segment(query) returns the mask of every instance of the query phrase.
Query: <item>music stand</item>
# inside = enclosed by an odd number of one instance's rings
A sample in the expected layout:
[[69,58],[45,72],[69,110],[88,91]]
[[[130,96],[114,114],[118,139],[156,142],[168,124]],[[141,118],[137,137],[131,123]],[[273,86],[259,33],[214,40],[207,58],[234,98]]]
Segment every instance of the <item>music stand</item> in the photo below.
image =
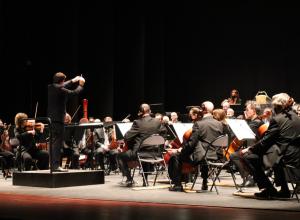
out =
[[251,129],[245,120],[239,119],[226,119],[227,122],[229,126],[238,140],[253,140],[256,138],[255,135],[255,134]]
[[172,124],[173,127],[177,135],[177,136],[181,143],[183,143],[183,137],[186,131],[187,131],[193,127],[193,123],[176,123]]
[[128,122],[126,123],[117,123],[115,124],[116,138],[118,140],[123,140],[124,138],[125,133],[131,128],[133,123],[132,122]]

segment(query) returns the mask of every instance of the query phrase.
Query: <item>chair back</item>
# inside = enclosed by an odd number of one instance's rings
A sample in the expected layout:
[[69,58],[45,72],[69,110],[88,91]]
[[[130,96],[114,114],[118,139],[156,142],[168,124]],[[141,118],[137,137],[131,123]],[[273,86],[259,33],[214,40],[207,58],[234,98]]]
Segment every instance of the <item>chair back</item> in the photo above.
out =
[[140,148],[145,147],[143,146],[148,146],[163,145],[165,142],[165,138],[158,134],[154,134],[152,135],[151,135],[145,138],[141,143]]
[[220,147],[224,148],[229,146],[229,141],[227,133],[226,135],[221,135],[219,136],[214,140],[210,143],[210,145],[216,147]]
[[216,138],[213,141],[209,142],[205,142],[208,143],[208,147],[206,149],[204,157],[207,159],[217,160],[216,159],[218,158],[214,158],[214,156],[209,154],[213,154],[208,152],[210,151],[210,150],[214,152],[214,151],[219,152],[220,150],[220,152],[224,150],[225,152],[228,151],[229,141],[228,135],[226,133],[225,135],[221,135]]

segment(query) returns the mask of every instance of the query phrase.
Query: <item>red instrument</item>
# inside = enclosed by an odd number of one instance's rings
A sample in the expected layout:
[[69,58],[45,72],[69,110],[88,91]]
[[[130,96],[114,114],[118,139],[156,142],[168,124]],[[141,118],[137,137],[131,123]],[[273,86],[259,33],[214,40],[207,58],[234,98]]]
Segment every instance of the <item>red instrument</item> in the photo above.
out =
[[11,125],[8,125],[4,130],[1,136],[1,144],[0,148],[2,148],[3,149],[11,152],[12,151],[12,147],[10,143],[10,139],[8,131]]
[[230,156],[230,155],[235,152],[235,151],[239,149],[239,148],[243,143],[243,141],[241,141],[236,138],[234,138],[229,146],[227,151],[224,151],[224,155],[227,159],[228,161]]
[[83,99],[83,118],[80,119],[79,123],[87,123],[89,122],[88,117],[88,101],[87,99]]
[[[169,161],[171,157],[174,153],[173,149],[178,149],[182,147],[182,143],[180,143],[180,141],[178,137],[177,138],[173,140],[170,144],[171,145],[171,149],[164,154],[164,158],[167,164],[168,164]],[[183,138],[183,142],[188,141],[191,136],[192,132],[192,128],[189,129],[184,133]]]

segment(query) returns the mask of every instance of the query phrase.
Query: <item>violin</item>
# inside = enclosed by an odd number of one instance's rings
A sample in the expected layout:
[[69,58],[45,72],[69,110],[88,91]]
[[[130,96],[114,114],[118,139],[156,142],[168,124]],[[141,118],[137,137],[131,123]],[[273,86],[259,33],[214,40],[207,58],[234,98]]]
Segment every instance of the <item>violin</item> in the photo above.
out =
[[34,130],[39,132],[42,133],[43,133],[43,132],[45,125],[43,123],[39,122],[37,122],[33,119],[28,119],[27,121],[26,119],[25,125],[24,127],[26,131],[30,131]]

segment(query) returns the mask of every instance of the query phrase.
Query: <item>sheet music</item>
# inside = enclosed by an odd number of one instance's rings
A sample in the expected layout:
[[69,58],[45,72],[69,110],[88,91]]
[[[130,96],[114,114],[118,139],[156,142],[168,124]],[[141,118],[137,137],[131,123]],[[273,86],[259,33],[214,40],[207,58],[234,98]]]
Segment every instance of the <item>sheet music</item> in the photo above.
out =
[[176,133],[181,143],[183,142],[183,136],[186,131],[193,127],[193,123],[175,123],[171,125],[173,126]]
[[256,138],[254,133],[249,126],[245,120],[239,119],[226,119],[227,122],[233,132],[238,139],[239,140],[254,139]]
[[123,137],[124,137],[125,133],[129,130],[130,130],[130,127],[131,129],[133,123],[131,122],[127,122],[129,123],[118,123],[116,124],[120,130]]

